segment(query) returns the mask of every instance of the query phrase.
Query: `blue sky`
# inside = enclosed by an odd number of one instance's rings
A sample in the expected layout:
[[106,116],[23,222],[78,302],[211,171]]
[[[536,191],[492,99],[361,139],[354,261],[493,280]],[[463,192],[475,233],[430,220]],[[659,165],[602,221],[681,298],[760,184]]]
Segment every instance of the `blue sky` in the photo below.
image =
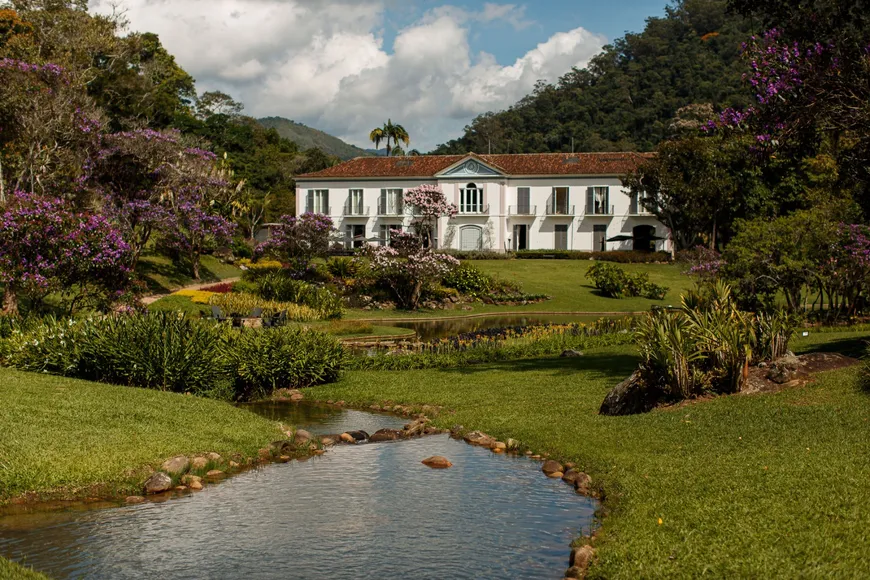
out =
[[[412,136],[411,147],[424,151],[459,135],[478,114],[506,109],[531,92],[537,81],[555,82],[574,67],[584,67],[605,45],[629,31],[642,31],[646,18],[664,15],[665,0],[338,0],[121,0],[132,30],[155,32],[181,65],[196,78],[198,91],[221,90],[244,102],[246,113],[257,117],[282,116],[319,129],[366,148],[371,129],[389,119],[403,124]],[[110,12],[112,0],[90,0],[93,10]]]
[[[517,6],[525,9],[525,19],[530,22],[529,26],[520,31],[515,30],[509,23],[502,21],[476,26],[469,36],[471,47],[474,52],[484,51],[494,55],[500,64],[510,64],[540,43],[547,41],[553,34],[582,27],[592,32],[602,34],[610,41],[622,36],[627,32],[639,32],[644,28],[646,19],[652,16],[663,16],[668,0],[542,0],[523,2],[519,0],[510,0]],[[416,0],[392,7],[388,10],[384,32],[385,47],[390,48],[398,31],[414,22],[425,12],[447,3],[440,0]],[[480,11],[489,0],[457,0],[448,3],[469,11]]]

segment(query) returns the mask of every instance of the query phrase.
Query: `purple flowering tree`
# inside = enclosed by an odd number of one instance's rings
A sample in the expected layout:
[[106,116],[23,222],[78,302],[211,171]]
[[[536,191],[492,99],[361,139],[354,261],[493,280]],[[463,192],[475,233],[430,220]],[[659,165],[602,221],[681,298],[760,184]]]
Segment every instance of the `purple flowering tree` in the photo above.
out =
[[425,184],[409,190],[404,195],[404,202],[407,207],[411,207],[413,211],[415,228],[418,233],[421,245],[425,247],[433,246],[433,239],[438,220],[443,217],[453,217],[459,212],[456,205],[448,202],[440,186]]
[[437,283],[452,269],[459,265],[459,261],[450,256],[433,252],[431,248],[424,247],[418,235],[394,231],[391,237],[391,244],[387,246],[369,246],[366,250],[366,254],[369,259],[371,270],[379,280],[391,288],[400,306],[408,310],[418,309],[425,290]]
[[71,313],[84,305],[105,307],[129,284],[129,270],[127,266],[130,250],[121,233],[106,217],[73,210],[68,202],[55,198],[45,198],[17,191],[10,199],[4,212],[0,217],[0,282],[4,283],[3,313],[17,314],[20,297],[26,297],[38,307],[49,293],[59,293]]
[[[210,187],[201,184],[186,187],[176,193],[169,209],[162,233],[162,243],[185,257],[190,265],[194,280],[200,280],[200,262],[202,254],[207,250],[229,243],[235,230],[235,224],[215,212],[213,208],[214,197],[210,193]],[[221,183],[212,183],[211,188],[221,188]]]
[[304,272],[315,258],[326,256],[330,243],[330,237],[334,230],[334,224],[330,217],[325,215],[312,213],[305,213],[298,217],[286,215],[281,218],[281,225],[273,230],[272,237],[257,247],[254,255],[258,257],[268,256],[290,264],[290,268],[295,272],[299,273]]
[[9,192],[23,190],[44,194],[55,191],[75,192],[75,179],[79,174],[83,161],[96,149],[102,124],[99,113],[84,89],[73,82],[65,70],[55,64],[39,64],[7,58],[0,58],[0,158],[0,203],[4,203]]

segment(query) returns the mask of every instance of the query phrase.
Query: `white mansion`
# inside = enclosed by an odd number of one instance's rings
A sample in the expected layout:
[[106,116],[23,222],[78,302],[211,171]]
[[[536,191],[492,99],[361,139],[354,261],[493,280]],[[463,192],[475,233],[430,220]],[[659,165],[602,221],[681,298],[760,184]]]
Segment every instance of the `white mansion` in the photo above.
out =
[[360,247],[367,243],[386,243],[391,230],[408,228],[412,221],[412,209],[403,205],[403,195],[406,190],[425,184],[440,185],[447,198],[459,207],[458,216],[440,219],[435,237],[439,247],[461,250],[580,250],[591,251],[645,249],[670,250],[669,232],[623,186],[622,179],[649,156],[635,153],[588,153],[580,154],[466,155],[389,157],[360,157],[319,172],[297,176],[297,213],[313,212],[330,215],[342,234],[346,247]]

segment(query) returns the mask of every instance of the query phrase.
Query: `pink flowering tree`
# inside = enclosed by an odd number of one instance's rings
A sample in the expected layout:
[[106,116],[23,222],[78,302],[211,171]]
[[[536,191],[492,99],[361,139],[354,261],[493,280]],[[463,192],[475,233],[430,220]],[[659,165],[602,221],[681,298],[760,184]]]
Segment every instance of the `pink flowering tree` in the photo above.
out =
[[269,256],[290,264],[290,268],[295,272],[300,274],[304,272],[315,258],[326,256],[330,243],[330,237],[334,230],[334,224],[330,217],[325,215],[312,213],[306,213],[298,217],[286,215],[281,218],[281,226],[273,230],[271,238],[256,248],[255,257]]
[[451,256],[434,253],[431,248],[423,246],[419,237],[413,234],[393,231],[390,246],[369,246],[366,251],[372,271],[379,280],[391,288],[400,306],[408,310],[418,310],[424,292],[438,282],[450,271],[459,265],[459,261]]
[[415,230],[419,233],[419,241],[423,247],[433,247],[433,237],[437,227],[438,218],[447,217],[453,217],[459,212],[456,205],[448,202],[440,186],[425,184],[409,190],[404,195],[404,201],[405,205],[413,208]]
[[107,307],[128,285],[130,272],[127,266],[130,248],[117,228],[104,216],[74,211],[68,202],[55,198],[45,198],[17,191],[10,199],[0,219],[0,283],[4,284],[3,313],[17,315],[20,297],[27,297],[37,308],[49,293],[59,294],[70,312],[86,305],[93,307]]

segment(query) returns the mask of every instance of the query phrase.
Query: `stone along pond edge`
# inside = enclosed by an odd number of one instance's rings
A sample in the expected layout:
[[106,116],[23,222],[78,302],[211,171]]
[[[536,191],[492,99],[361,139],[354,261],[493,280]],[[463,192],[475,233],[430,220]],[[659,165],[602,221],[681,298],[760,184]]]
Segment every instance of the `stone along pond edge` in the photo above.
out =
[[[9,505],[0,507],[0,515],[64,510],[81,506],[106,508],[147,503],[160,503],[194,494],[234,476],[272,464],[308,460],[326,453],[328,448],[340,445],[374,444],[444,434],[473,446],[489,449],[492,453],[526,457],[543,463],[541,471],[546,478],[561,479],[580,495],[597,498],[598,494],[589,475],[577,469],[574,463],[561,463],[549,458],[549,454],[537,454],[514,439],[500,441],[480,431],[469,431],[458,425],[448,430],[433,427],[431,417],[437,416],[443,410],[437,406],[373,405],[350,405],[343,401],[311,401],[339,408],[391,414],[412,419],[403,429],[381,429],[372,434],[359,430],[327,435],[315,436],[305,430],[282,427],[286,438],[274,441],[266,447],[259,449],[256,457],[236,453],[225,457],[215,452],[173,456],[165,460],[158,469],[144,468],[147,478],[141,483],[141,495],[116,494],[59,501],[35,499],[28,493],[12,499]],[[595,534],[582,537],[572,543],[565,578],[583,578],[596,552],[591,544]],[[422,463],[434,469],[448,468],[452,466],[448,458],[438,456],[421,459]],[[298,404],[305,398],[300,391],[290,391],[275,397],[272,401]]]

